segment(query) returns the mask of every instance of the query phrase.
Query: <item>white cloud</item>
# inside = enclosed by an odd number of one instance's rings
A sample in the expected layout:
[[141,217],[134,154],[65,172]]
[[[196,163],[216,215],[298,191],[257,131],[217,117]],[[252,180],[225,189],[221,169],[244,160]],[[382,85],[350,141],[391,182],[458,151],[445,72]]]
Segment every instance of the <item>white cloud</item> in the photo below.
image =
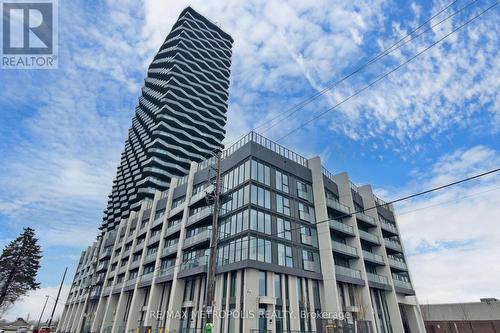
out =
[[[437,192],[431,195],[420,197],[397,207],[398,217],[402,236],[406,250],[409,255],[409,262],[416,290],[421,303],[437,302],[476,301],[481,297],[499,297],[498,282],[500,278],[500,268],[496,254],[500,252],[500,227],[497,220],[500,215],[500,175],[497,174]],[[478,146],[463,150],[459,150],[442,157],[430,170],[421,174],[419,185],[412,184],[403,190],[404,193],[414,192],[440,185],[487,170],[495,169],[500,163],[500,152],[484,146]]]
[[[39,321],[38,320],[41,314],[46,299],[46,295],[50,296],[41,321],[42,325],[48,321],[55,304],[55,300],[58,292],[59,286],[52,286],[48,287],[44,287],[31,292],[26,296],[16,302],[8,311],[4,316],[4,319],[12,321],[20,317],[26,320],[29,316],[29,320]],[[53,321],[55,321],[59,319],[64,309],[64,304],[69,294],[70,286],[68,285],[63,285],[60,296],[59,301],[54,314]]]
[[[462,129],[471,128],[473,133],[479,119],[492,119],[492,127],[480,129],[496,133],[498,116],[497,97],[500,89],[499,70],[499,61],[495,49],[499,41],[495,23],[498,19],[498,12],[492,10],[470,24],[398,71],[341,107],[340,111],[345,115],[358,115],[347,122],[346,134],[354,140],[371,140],[380,138],[394,146],[399,145],[407,151],[416,153],[415,142],[427,136],[434,137],[451,129]],[[373,67],[374,74],[382,74],[420,51],[458,26],[468,18],[479,12],[479,7],[475,8],[466,15],[460,15],[433,29],[433,33],[427,33],[390,56],[391,62],[386,61]],[[361,75],[338,88],[345,97],[368,83],[370,75]],[[401,25],[393,22],[395,34],[405,35],[406,31],[399,30]],[[349,135],[350,131],[366,133],[362,138]],[[433,6],[432,12],[436,12],[444,5],[439,2]],[[382,45],[390,46],[390,40],[383,40]],[[449,9],[440,19],[451,13]],[[339,129],[332,123],[331,130]],[[333,121],[339,121],[336,116]]]

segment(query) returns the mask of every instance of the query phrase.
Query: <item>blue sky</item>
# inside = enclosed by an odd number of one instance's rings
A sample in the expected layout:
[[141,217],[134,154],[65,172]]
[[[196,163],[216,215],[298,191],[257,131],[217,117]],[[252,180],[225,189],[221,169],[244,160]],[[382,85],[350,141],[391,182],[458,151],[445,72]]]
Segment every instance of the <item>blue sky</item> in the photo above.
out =
[[[348,73],[386,48],[452,1],[439,1],[274,1],[104,1],[59,1],[59,70],[0,71],[0,246],[17,236],[23,227],[29,225],[37,230],[45,255],[39,277],[43,288],[10,312],[36,312],[38,298],[54,290],[66,265],[71,277],[80,253],[95,237],[148,64],[183,8],[189,4],[225,29],[235,40],[233,58],[227,130],[229,141],[270,120]],[[391,199],[500,165],[500,129],[498,33],[499,10],[495,8],[408,65],[350,101],[288,137],[280,143],[308,157],[319,155],[332,172],[348,171],[357,184],[370,183],[385,199]],[[500,280],[500,266],[489,253],[500,251],[500,227],[495,223],[500,215],[499,175],[399,205],[399,218],[418,294],[423,302],[442,302],[500,296],[491,284]],[[262,135],[277,140],[296,126],[335,104],[432,43],[493,2],[478,0],[465,10],[345,82]],[[468,1],[457,1],[431,24],[466,5]],[[472,265],[477,269],[473,273],[466,269]]]

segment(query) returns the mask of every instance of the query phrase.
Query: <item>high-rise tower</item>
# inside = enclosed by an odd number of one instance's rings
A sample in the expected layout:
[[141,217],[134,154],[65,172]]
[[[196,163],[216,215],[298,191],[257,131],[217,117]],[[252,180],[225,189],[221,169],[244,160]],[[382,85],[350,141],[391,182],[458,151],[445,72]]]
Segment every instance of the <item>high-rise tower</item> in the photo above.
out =
[[224,140],[230,71],[232,37],[188,6],[181,14],[149,67],[137,108],[125,145],[104,216],[102,229],[111,230],[120,222],[121,218],[129,216],[131,210],[138,209],[142,199],[153,196],[155,191],[168,189],[172,176],[182,176],[188,173],[190,162],[203,160],[212,152],[221,148],[223,138]]
[[203,331],[214,207],[213,200],[216,167],[222,178],[218,222],[215,290],[214,333],[335,333],[339,332],[378,333],[425,333],[393,206],[379,199],[368,185],[358,187],[351,182],[347,173],[332,174],[323,167],[319,156],[308,159],[253,132],[222,151],[220,164],[213,158],[204,159],[214,150],[220,149],[224,131],[229,71],[231,38],[212,23],[189,8],[184,10],[150,67],[116,179],[100,238],[82,254],[56,333],[118,333],[135,332],[164,333],[168,332],[191,333]]

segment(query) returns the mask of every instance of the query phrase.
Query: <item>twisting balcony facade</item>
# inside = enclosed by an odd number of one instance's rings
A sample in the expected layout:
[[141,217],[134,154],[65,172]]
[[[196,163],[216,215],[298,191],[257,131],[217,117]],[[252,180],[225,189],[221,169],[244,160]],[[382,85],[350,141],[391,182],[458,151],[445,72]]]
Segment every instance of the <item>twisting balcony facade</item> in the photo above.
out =
[[131,210],[138,209],[140,200],[147,197],[152,198],[156,190],[166,190],[169,186],[172,177],[188,174],[190,161],[201,161],[211,153],[221,148],[224,140],[230,72],[232,37],[188,6],[181,14],[149,67],[137,108],[125,145],[104,216],[102,229],[111,230],[120,222],[121,218],[129,216]]

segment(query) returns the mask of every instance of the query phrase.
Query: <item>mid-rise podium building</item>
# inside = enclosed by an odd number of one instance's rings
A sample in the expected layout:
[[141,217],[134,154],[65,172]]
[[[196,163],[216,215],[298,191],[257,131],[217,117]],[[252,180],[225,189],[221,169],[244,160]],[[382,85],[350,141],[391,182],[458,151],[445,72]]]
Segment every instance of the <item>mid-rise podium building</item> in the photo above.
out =
[[253,132],[223,150],[224,129],[232,38],[215,25],[189,7],[182,13],[150,67],[114,185],[98,240],[82,254],[57,331],[68,333],[96,332],[121,333],[140,331],[189,333],[203,331],[209,252],[214,211],[212,198],[215,189],[216,159],[206,155],[221,148],[221,205],[219,210],[215,301],[216,311],[214,333],[341,332],[368,332],[387,333],[426,332],[407,264],[393,207],[376,197],[369,185],[357,186],[351,182],[347,173],[332,174],[323,167],[319,157],[308,159]]

